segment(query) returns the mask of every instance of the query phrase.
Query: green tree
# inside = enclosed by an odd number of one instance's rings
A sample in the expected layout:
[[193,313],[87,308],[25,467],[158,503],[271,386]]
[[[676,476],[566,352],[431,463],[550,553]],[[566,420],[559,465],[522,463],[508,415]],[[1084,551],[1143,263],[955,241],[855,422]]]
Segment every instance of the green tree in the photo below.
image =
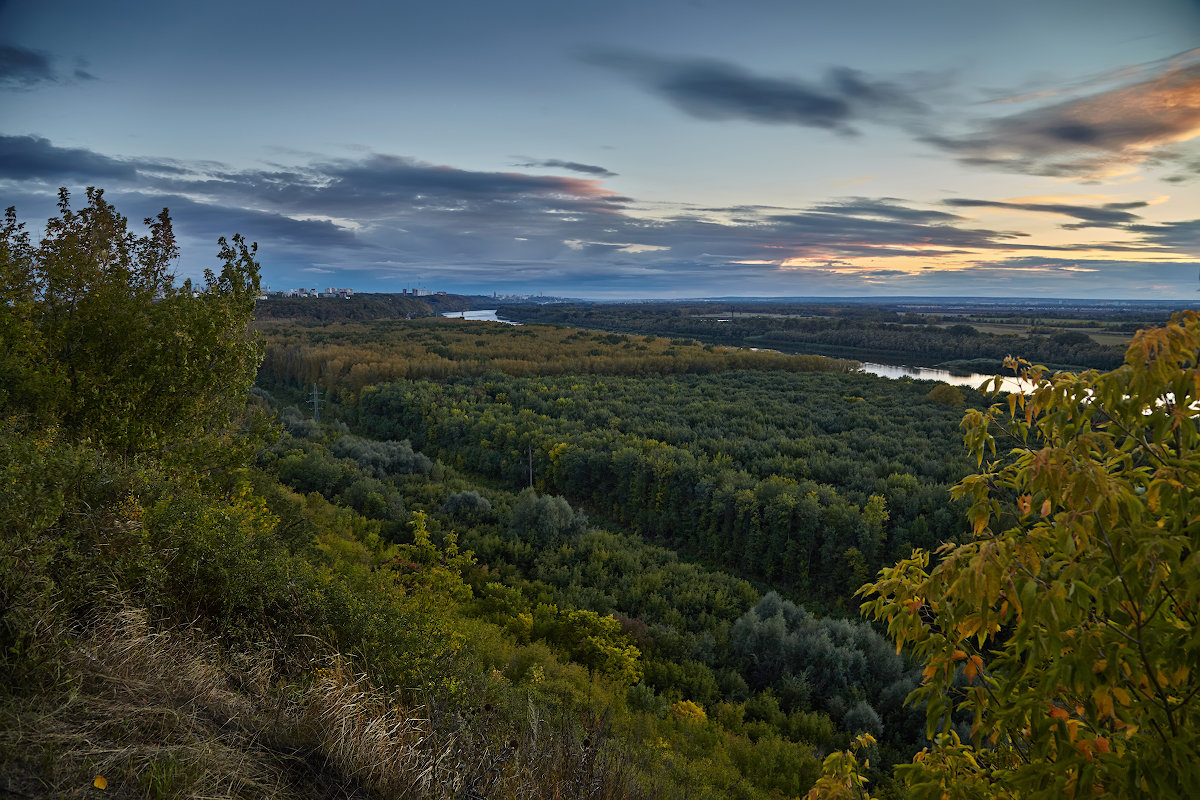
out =
[[[886,623],[894,640],[925,661],[924,681],[909,700],[928,703],[928,731],[935,743],[899,771],[914,797],[1049,798],[1103,795],[1121,797],[1192,797],[1200,783],[1200,430],[1200,317],[1185,311],[1164,328],[1140,332],[1129,348],[1124,366],[1104,374],[1046,374],[1023,364],[1035,387],[984,412],[970,411],[965,418],[966,441],[982,468],[955,489],[969,501],[975,539],[965,544],[944,546],[934,567],[928,552],[917,551],[865,587],[864,612]],[[954,720],[970,721],[969,743],[955,729]]]
[[86,439],[121,455],[195,448],[210,435],[223,430],[242,409],[261,357],[259,345],[248,329],[259,288],[259,266],[255,258],[256,247],[235,234],[231,242],[220,238],[219,271],[206,270],[202,287],[188,280],[177,286],[170,270],[179,253],[167,209],[145,222],[150,233],[140,237],[129,231],[127,219],[103,198],[102,190],[87,189],[87,207],[74,211],[66,188],[59,192],[59,215],[47,221],[44,237],[35,246],[13,208],[7,209],[0,239],[0,368],[0,403],[7,415],[22,414],[37,424],[56,424],[79,439]]
[[962,392],[958,387],[947,384],[940,384],[936,386],[926,395],[926,399],[946,406],[957,407],[964,405],[965,399]]
[[530,487],[520,493],[511,513],[509,530],[511,535],[530,542],[539,547],[553,547],[565,540],[576,538],[585,532],[587,521],[584,512],[572,508],[564,498],[548,495],[539,495]]

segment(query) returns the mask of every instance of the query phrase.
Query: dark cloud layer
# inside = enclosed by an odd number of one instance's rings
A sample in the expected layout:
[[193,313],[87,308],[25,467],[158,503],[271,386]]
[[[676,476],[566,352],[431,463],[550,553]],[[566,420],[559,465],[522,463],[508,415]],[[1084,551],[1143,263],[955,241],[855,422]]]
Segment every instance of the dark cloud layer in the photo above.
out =
[[857,133],[852,123],[900,114],[910,114],[924,110],[924,106],[911,91],[894,83],[874,80],[855,70],[839,67],[831,69],[820,83],[811,83],[797,79],[756,75],[730,63],[714,60],[667,59],[639,53],[606,51],[589,54],[587,61],[622,72],[644,88],[667,99],[681,110],[698,118],[712,120],[744,120],[763,123],[787,124],[826,129],[844,135]]
[[55,146],[47,139],[34,136],[0,136],[0,177],[19,180],[36,179],[53,182],[76,178],[85,180],[100,179],[132,179],[136,174],[136,168],[132,162],[108,157],[83,148],[63,148]]
[[1200,258],[1200,219],[1164,223],[1159,225],[1143,225],[1131,226],[1131,230],[1143,236],[1148,240],[1163,248],[1188,254]]
[[44,52],[12,45],[0,45],[0,89],[31,89],[41,84],[52,84],[94,79],[96,78],[80,66],[65,73],[57,69],[51,56]]
[[1081,222],[1063,224],[1063,228],[1074,229],[1093,227],[1119,228],[1135,223],[1141,218],[1137,215],[1132,213],[1128,209],[1145,207],[1149,203],[1143,202],[1112,203],[1099,206],[1089,206],[1055,203],[1019,203],[962,198],[956,198],[943,201],[948,205],[959,207],[978,207],[1007,209],[1063,215],[1076,218]]
[[[928,258],[933,265],[948,256],[976,257],[993,251],[996,265],[1008,263],[1019,253],[1059,251],[1064,261],[1054,274],[1087,273],[1066,263],[1072,251],[1094,249],[1093,245],[1046,246],[1022,231],[982,228],[947,210],[923,208],[899,198],[853,197],[797,209],[762,206],[691,210],[668,218],[637,216],[629,199],[613,194],[598,179],[456,169],[383,154],[265,169],[235,169],[218,164],[115,158],[83,149],[58,147],[42,137],[0,137],[0,182],[9,196],[44,208],[58,183],[104,186],[117,206],[136,220],[168,205],[182,237],[200,244],[237,231],[260,243],[266,277],[273,286],[306,285],[316,277],[343,286],[352,274],[360,287],[382,289],[435,284],[443,288],[538,288],[559,293],[610,292],[630,297],[676,292],[687,286],[696,294],[739,293],[800,294],[810,291],[862,292],[885,279],[904,282],[906,273],[874,267],[855,277],[855,258]],[[1141,237],[1137,242],[1106,247],[1136,253],[1196,252],[1197,222],[1142,226],[1135,212],[1143,202],[1096,206],[959,199],[950,202],[951,207],[997,207],[1065,215],[1088,225],[1118,226]],[[188,261],[181,273],[192,274],[205,264]]]
[[480,172],[435,165],[395,156],[374,154],[357,160],[346,159],[315,163],[291,170],[218,170],[208,174],[186,175],[162,179],[156,184],[177,192],[237,203],[257,202],[266,204],[282,212],[342,216],[368,221],[419,210],[466,214],[482,217],[492,214],[510,215],[513,210],[535,211],[556,208],[572,212],[604,212],[619,207],[623,199],[601,188],[595,180],[505,172]]
[[563,169],[602,178],[611,177],[616,177],[618,174],[600,166],[556,159],[544,159],[540,160],[529,160],[513,165],[522,168],[536,168]]
[[0,86],[8,88],[28,88],[39,83],[55,81],[55,73],[48,55],[42,52],[9,45],[0,45]]
[[943,224],[962,218],[957,215],[940,211],[913,208],[901,205],[902,201],[896,198],[855,198],[844,201],[814,206],[812,210],[832,214],[844,214],[869,217],[874,216],[903,221],[927,224],[932,223]]

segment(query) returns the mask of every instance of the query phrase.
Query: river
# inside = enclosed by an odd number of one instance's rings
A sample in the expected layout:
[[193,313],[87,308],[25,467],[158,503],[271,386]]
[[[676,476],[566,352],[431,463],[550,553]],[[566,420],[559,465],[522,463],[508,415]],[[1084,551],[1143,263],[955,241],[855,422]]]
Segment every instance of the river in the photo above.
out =
[[[891,365],[869,362],[861,362],[862,371],[883,377],[897,379],[903,378],[938,381],[953,385],[966,386],[977,389],[986,381],[990,381],[994,375],[975,373],[965,375],[952,373],[946,370],[898,365]],[[482,321],[500,322],[512,325],[522,324],[498,318],[496,309],[467,311],[443,312],[442,316],[448,318]],[[1022,383],[1011,377],[1004,377],[1002,387],[1005,392],[1018,392],[1029,389],[1027,382],[1023,388]],[[750,348],[756,350],[760,348]]]
[[491,310],[458,311],[454,312],[443,312],[442,316],[448,318],[482,321],[501,322],[512,325],[520,325],[521,323],[511,321],[498,318],[496,309]]
[[[938,381],[953,385],[966,386],[977,389],[985,382],[990,381],[994,378],[993,374],[974,373],[963,375],[940,369],[883,364],[870,362],[860,362],[862,371],[884,377],[895,379],[905,378]],[[1027,391],[1031,386],[1028,381],[1020,381],[1014,377],[1002,377],[1002,390],[1009,393]]]

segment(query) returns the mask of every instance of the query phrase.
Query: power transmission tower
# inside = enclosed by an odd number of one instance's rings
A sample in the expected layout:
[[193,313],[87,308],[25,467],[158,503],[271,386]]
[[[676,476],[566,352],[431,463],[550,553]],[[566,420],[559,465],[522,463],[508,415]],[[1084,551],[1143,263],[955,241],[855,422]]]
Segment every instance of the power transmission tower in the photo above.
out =
[[314,382],[312,392],[311,401],[313,408],[313,417],[314,421],[319,421],[320,396],[318,392],[317,384]]

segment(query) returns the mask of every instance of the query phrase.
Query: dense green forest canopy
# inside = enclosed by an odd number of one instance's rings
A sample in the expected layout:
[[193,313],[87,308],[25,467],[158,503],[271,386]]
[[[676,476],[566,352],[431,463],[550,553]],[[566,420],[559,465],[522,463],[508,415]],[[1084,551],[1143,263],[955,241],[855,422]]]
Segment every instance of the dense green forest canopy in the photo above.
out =
[[868,375],[738,371],[687,376],[518,378],[496,374],[477,378],[393,383],[365,390],[355,407],[361,428],[375,437],[408,439],[442,460],[518,487],[531,470],[540,488],[562,494],[609,519],[687,552],[813,599],[835,602],[848,596],[869,575],[917,546],[930,547],[964,533],[965,523],[948,496],[949,487],[970,470],[956,430],[960,412],[925,398],[929,390],[922,382],[895,383]]

